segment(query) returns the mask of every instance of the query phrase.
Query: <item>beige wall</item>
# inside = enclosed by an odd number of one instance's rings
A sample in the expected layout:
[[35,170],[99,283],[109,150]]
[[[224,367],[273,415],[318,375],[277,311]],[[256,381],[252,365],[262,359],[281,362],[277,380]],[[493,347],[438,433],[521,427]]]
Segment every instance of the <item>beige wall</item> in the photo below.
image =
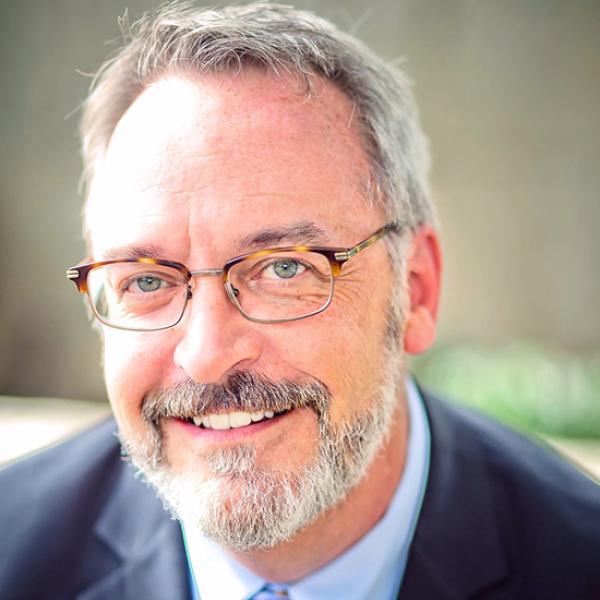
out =
[[[300,2],[352,30],[388,59],[404,58],[404,65],[416,84],[416,92],[434,155],[433,185],[444,226],[443,235],[446,257],[445,290],[441,314],[441,340],[501,343],[519,338],[556,344],[584,354],[600,348],[600,234],[600,3],[594,0],[426,0],[343,2]],[[104,42],[118,36],[116,18],[128,4],[131,16],[138,15],[151,2],[104,0],[31,0],[4,4],[0,28],[1,122],[0,166],[0,393],[102,399],[103,393],[99,369],[99,344],[87,325],[84,309],[64,275],[64,268],[82,258],[84,250],[79,233],[77,110],[89,81],[77,71],[93,72],[108,49]]]

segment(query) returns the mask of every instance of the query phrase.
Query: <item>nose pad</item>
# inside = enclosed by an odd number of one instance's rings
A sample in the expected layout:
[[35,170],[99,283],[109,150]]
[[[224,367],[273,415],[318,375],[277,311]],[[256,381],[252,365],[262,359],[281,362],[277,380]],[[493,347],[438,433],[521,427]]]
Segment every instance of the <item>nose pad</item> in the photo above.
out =
[[231,300],[237,305],[238,303],[237,298],[239,297],[240,293],[239,289],[236,288],[230,281],[226,281],[225,286],[226,291]]
[[[229,281],[225,281],[224,287],[228,297],[232,302],[236,308],[239,308],[239,303],[237,299],[240,295],[240,291]],[[191,300],[193,296],[192,287],[192,282],[190,281],[187,288],[187,301]]]
[[226,281],[225,286],[226,292],[230,300],[235,307],[244,315],[245,314],[240,304],[238,299],[240,294],[240,290],[235,287],[230,281]]

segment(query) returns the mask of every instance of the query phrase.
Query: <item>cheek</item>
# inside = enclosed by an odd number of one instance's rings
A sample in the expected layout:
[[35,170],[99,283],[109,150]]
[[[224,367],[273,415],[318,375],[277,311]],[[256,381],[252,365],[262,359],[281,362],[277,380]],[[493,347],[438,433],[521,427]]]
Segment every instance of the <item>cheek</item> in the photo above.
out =
[[333,398],[330,416],[334,423],[348,420],[353,414],[368,408],[383,379],[382,367],[385,336],[387,329],[387,301],[384,296],[366,298],[354,295],[350,304],[341,299],[321,315],[291,324],[280,338],[280,353],[294,370],[318,379],[327,385]]
[[142,401],[146,393],[160,384],[164,379],[164,375],[172,361],[168,357],[173,355],[168,345],[160,341],[161,334],[157,332],[150,334],[138,334],[134,332],[122,332],[118,330],[111,330],[105,333],[103,348],[105,382],[110,402],[119,426],[125,431],[141,432],[145,427],[140,414]]

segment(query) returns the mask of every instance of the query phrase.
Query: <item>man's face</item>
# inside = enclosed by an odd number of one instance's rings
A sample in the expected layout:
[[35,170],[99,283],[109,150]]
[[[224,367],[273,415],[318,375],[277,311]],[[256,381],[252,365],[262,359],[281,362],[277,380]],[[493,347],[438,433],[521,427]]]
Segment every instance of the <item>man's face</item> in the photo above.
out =
[[[386,384],[387,406],[396,405],[396,390],[391,384],[384,355],[391,339],[389,309],[394,281],[384,244],[377,243],[353,259],[336,281],[333,301],[326,312],[303,320],[280,324],[258,324],[245,319],[228,300],[220,277],[193,279],[193,296],[179,325],[157,332],[135,332],[104,328],[104,366],[108,394],[124,441],[143,468],[150,470],[149,460],[160,463],[161,480],[172,475],[184,489],[188,482],[208,482],[214,494],[227,492],[228,501],[213,504],[227,513],[249,485],[276,487],[280,478],[293,486],[321,460],[324,434],[334,436],[365,420],[381,399]],[[383,214],[362,196],[369,170],[351,104],[333,87],[317,80],[316,93],[308,100],[295,79],[280,80],[249,70],[237,76],[166,77],[146,89],[119,122],[91,190],[86,218],[94,259],[151,255],[184,263],[192,270],[222,266],[228,258],[263,247],[304,244],[349,247],[368,236],[385,222]],[[247,426],[223,430],[199,427],[180,418],[161,418],[155,435],[141,410],[151,402],[165,402],[184,391],[193,398],[196,384],[226,385],[240,375],[324,391],[324,415],[309,404]],[[262,482],[240,474],[251,471],[266,475]]]

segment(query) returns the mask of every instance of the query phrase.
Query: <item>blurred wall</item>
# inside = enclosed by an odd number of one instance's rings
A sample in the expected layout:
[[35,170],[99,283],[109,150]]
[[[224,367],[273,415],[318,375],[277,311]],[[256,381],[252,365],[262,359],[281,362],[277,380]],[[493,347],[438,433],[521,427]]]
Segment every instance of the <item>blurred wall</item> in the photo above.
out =
[[[600,266],[600,160],[600,3],[595,0],[371,0],[298,2],[354,32],[388,60],[400,59],[416,85],[415,90],[434,156],[433,187],[444,227],[445,277],[440,336],[442,342],[471,340],[500,344],[514,339],[539,340],[585,354],[600,348]],[[79,215],[82,200],[77,191],[79,174],[77,110],[89,84],[89,77],[112,47],[105,42],[118,37],[117,17],[127,8],[133,18],[157,3],[143,1],[31,0],[4,4],[0,32],[1,118],[0,169],[0,394],[58,396],[87,399],[103,399],[98,338],[90,329],[80,300],[64,277],[64,269],[84,257]]]

